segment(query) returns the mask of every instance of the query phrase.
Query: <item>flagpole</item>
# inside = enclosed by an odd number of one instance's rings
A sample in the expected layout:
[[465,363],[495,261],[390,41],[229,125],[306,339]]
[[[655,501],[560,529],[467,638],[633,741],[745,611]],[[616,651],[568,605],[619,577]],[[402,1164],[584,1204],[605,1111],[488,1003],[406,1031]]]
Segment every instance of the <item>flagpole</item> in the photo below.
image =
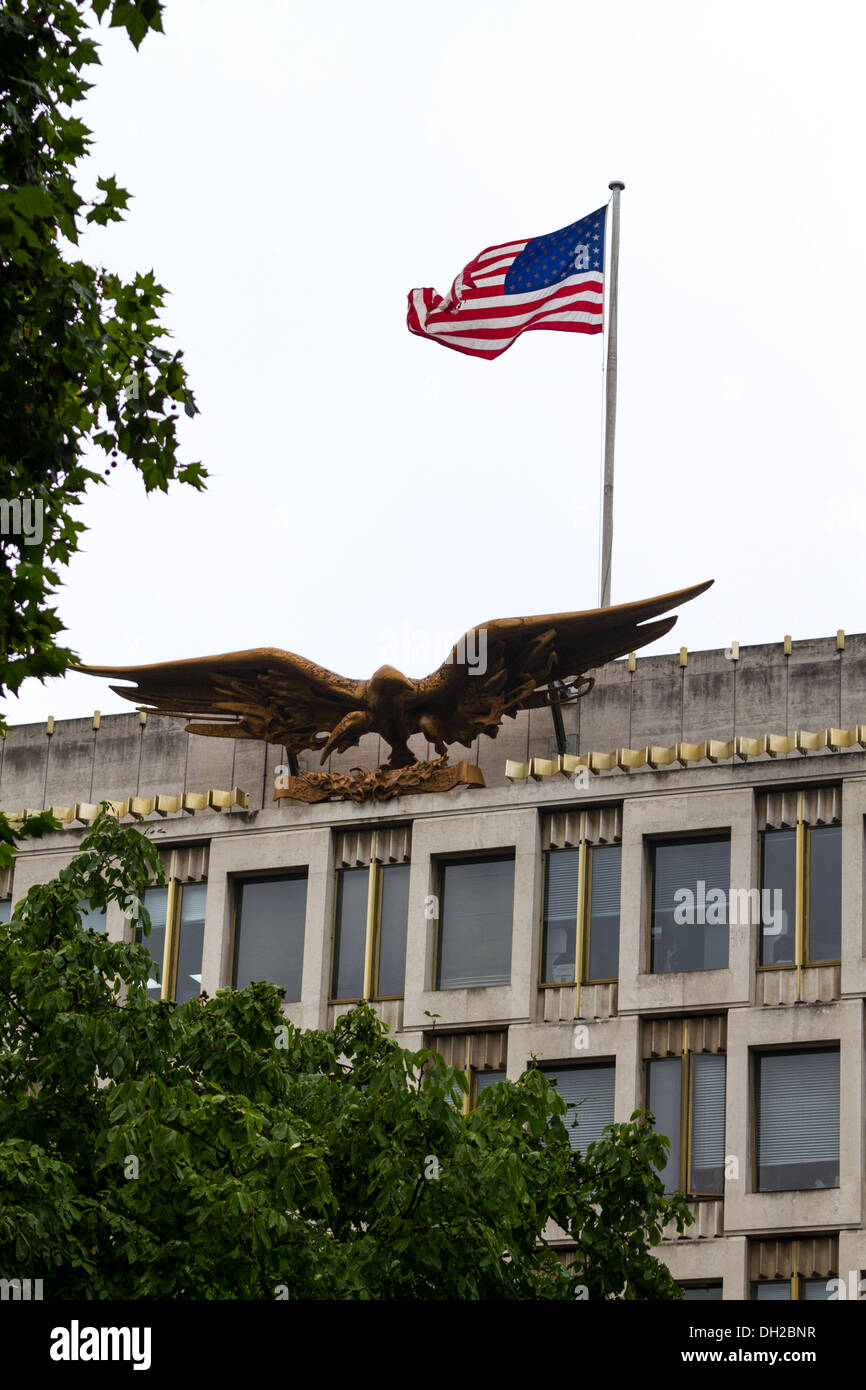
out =
[[614,458],[616,409],[617,359],[617,328],[620,210],[620,194],[626,185],[620,181],[612,181],[609,185],[612,195],[611,257],[608,302],[608,334],[605,381],[605,420],[603,500],[600,590],[600,607],[610,607],[613,521]]

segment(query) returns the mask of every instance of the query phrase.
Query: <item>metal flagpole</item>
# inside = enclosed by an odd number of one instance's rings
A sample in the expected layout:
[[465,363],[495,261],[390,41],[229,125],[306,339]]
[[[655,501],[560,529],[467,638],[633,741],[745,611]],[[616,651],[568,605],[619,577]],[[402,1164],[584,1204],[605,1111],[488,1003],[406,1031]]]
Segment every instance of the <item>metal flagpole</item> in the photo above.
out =
[[614,456],[615,438],[617,363],[617,324],[620,212],[620,194],[626,185],[620,181],[613,181],[608,185],[612,192],[611,257],[608,302],[608,337],[605,382],[605,417],[603,503],[600,586],[600,607],[610,606],[613,521]]

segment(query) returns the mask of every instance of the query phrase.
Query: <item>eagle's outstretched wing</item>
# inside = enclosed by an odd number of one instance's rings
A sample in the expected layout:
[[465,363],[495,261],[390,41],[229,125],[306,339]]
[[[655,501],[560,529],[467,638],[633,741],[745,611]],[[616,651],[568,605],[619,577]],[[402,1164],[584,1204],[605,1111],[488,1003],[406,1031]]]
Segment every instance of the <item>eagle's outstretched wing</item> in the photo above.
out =
[[420,730],[439,746],[456,741],[468,746],[480,732],[495,737],[503,715],[514,716],[518,710],[551,704],[548,687],[551,681],[566,681],[647,644],[673,628],[676,615],[657,621],[647,621],[703,593],[713,580],[695,586],[638,602],[582,612],[493,620],[470,630],[457,644],[439,670],[418,683],[415,707]]
[[276,649],[256,650],[132,667],[77,667],[88,674],[135,682],[135,688],[113,685],[112,690],[158,713],[185,719],[187,733],[261,740],[284,746],[292,753],[325,746],[329,732],[351,712],[363,709],[366,682],[346,679],[296,654]]

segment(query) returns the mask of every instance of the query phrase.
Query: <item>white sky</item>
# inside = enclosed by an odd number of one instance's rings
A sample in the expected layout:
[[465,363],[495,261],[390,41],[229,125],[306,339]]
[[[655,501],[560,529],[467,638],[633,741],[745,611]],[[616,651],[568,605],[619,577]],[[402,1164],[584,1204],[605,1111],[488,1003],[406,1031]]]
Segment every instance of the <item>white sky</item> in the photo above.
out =
[[[597,604],[602,337],[530,332],[497,361],[474,360],[408,334],[405,295],[415,285],[445,291],[466,261],[493,242],[551,232],[605,203],[611,178],[623,179],[613,603],[716,578],[714,588],[687,608],[659,651],[864,631],[864,352],[863,7],[853,3],[685,3],[438,0],[434,8],[390,0],[312,5],[271,0],[168,0],[164,36],[148,36],[138,55],[119,33],[103,31],[103,64],[83,114],[98,136],[90,177],[113,173],[134,196],[125,223],[89,235],[83,254],[127,275],[152,268],[171,293],[164,319],[185,356],[202,414],[184,428],[184,454],[212,471],[207,494],[181,487],[149,500],[132,469],[120,467],[82,510],[90,529],[58,600],[71,644],[88,663],[122,665],[272,645],[299,652],[347,676],[365,677],[388,658],[415,677],[438,665],[453,639],[488,618],[588,608]],[[4,707],[12,723],[132,709],[103,682],[78,675],[42,686],[31,681]],[[431,656],[413,669],[407,645]]]

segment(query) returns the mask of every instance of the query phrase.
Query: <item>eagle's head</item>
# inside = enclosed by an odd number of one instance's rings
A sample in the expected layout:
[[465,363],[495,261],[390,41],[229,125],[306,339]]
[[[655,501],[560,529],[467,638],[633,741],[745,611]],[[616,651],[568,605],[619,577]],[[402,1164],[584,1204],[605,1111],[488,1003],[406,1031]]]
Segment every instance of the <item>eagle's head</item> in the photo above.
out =
[[383,665],[374,673],[369,682],[369,692],[377,699],[391,699],[401,694],[414,692],[416,686],[402,672],[389,665]]

